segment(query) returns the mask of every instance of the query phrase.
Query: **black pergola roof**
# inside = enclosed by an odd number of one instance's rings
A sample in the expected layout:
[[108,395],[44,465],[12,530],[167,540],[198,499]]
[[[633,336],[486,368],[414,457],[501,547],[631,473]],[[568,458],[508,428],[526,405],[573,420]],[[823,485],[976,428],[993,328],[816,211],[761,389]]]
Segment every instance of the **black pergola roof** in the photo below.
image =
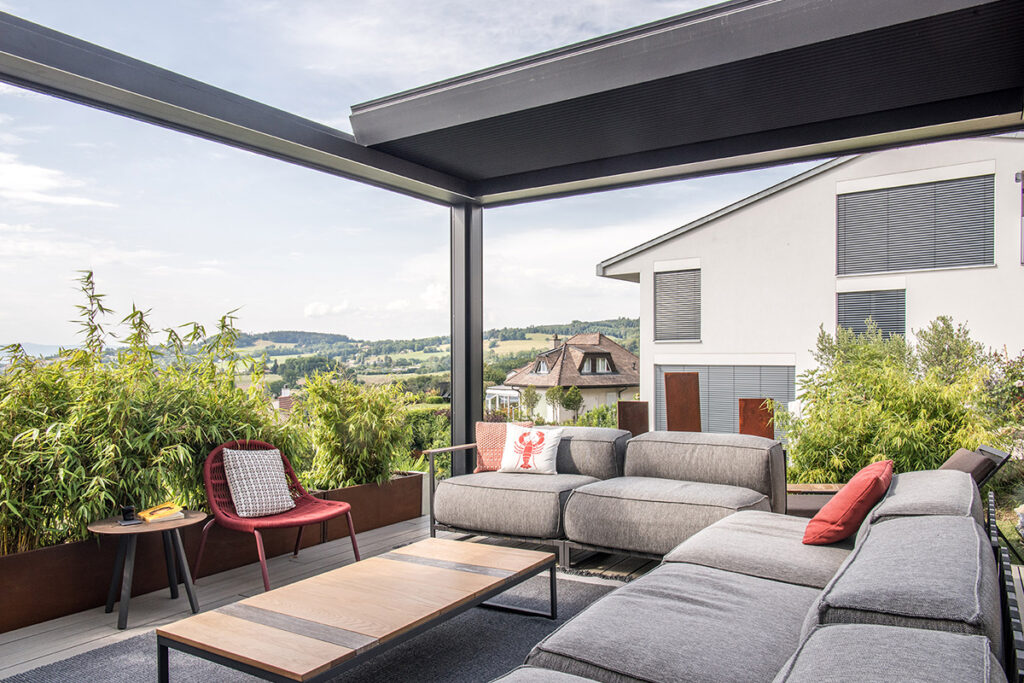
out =
[[1020,129],[1024,94],[1024,3],[1019,0],[736,0],[352,107],[353,136],[0,12],[0,80],[444,204],[494,205],[875,149],[918,141]]
[[895,3],[891,0],[737,0],[352,107],[352,125],[359,143],[469,181],[472,194],[486,205],[706,173],[712,171],[875,148],[914,140],[1020,127],[1024,78],[1024,4],[1018,1],[940,0]]

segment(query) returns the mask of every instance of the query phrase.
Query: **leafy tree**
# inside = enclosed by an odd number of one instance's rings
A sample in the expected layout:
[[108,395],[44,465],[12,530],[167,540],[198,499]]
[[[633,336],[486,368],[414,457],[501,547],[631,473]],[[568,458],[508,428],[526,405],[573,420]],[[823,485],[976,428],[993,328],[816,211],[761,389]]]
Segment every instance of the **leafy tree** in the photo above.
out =
[[574,385],[563,391],[559,401],[559,405],[564,408],[573,412],[574,418],[576,418],[583,403],[583,398],[579,388]]
[[532,416],[537,405],[540,399],[539,395],[535,388],[531,385],[526,387],[521,394],[520,400],[525,410],[527,417]]
[[986,355],[982,344],[971,339],[969,331],[965,324],[959,323],[954,327],[952,319],[948,316],[939,316],[923,329],[915,332],[917,340],[917,352],[923,370],[935,372],[943,382],[952,383],[959,378],[972,373],[988,364],[990,360]]
[[918,360],[900,336],[885,338],[872,322],[865,333],[859,334],[840,328],[835,337],[821,331],[815,353],[820,365],[800,376],[801,415],[795,416],[776,404],[776,420],[789,439],[790,478],[799,482],[844,482],[869,462],[892,458],[897,472],[935,468],[959,448],[973,449],[984,442],[999,446],[1005,441],[984,409],[986,376],[983,370],[963,374],[951,383],[943,382],[935,372],[917,373]]
[[496,384],[501,384],[506,378],[506,373],[493,365],[489,364],[485,364],[483,372],[483,378],[485,382],[490,382]]
[[565,391],[564,387],[558,386],[554,386],[546,389],[544,395],[544,399],[547,404],[556,408],[557,409],[562,407],[561,401]]

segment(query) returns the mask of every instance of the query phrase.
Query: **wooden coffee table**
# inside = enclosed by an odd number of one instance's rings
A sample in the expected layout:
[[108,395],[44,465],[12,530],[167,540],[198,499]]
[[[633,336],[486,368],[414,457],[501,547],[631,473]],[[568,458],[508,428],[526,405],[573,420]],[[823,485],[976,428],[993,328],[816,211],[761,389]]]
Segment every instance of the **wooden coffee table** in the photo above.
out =
[[[477,605],[524,614],[557,618],[555,554],[490,545],[431,538],[283,587],[157,629],[159,681],[169,682],[168,648],[180,650],[271,681],[324,681]],[[550,571],[550,610],[545,612],[489,603],[490,598],[546,570]]]

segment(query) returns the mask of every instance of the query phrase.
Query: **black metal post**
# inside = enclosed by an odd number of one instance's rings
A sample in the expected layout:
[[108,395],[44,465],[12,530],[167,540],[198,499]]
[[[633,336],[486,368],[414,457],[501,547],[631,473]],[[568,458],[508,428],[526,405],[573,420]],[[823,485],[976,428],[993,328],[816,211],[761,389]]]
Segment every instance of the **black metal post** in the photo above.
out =
[[125,557],[128,540],[128,536],[118,536],[118,546],[111,581],[108,592],[108,596],[105,611],[107,613],[111,613],[116,600],[118,589],[121,583]]
[[133,580],[134,563],[137,541],[137,534],[131,534],[127,536],[127,543],[122,581],[118,621],[118,628],[122,630],[126,628],[128,612]]
[[193,583],[190,571],[188,565],[184,548],[178,529],[174,529],[169,532],[171,534],[181,578],[184,584],[186,593],[189,600],[192,613],[197,613],[200,609],[195,595]]
[[176,599],[179,597],[177,573],[175,566],[175,551],[172,545],[171,536],[169,530],[161,532],[163,544],[167,575],[171,599]]
[[552,565],[550,569],[550,617],[553,621],[557,619],[557,577],[556,566]]
[[[451,292],[452,424],[452,445],[473,443],[475,423],[482,418],[483,403],[482,238],[482,207],[474,204],[460,204],[451,207]],[[472,471],[472,451],[451,453],[452,475],[464,474]]]

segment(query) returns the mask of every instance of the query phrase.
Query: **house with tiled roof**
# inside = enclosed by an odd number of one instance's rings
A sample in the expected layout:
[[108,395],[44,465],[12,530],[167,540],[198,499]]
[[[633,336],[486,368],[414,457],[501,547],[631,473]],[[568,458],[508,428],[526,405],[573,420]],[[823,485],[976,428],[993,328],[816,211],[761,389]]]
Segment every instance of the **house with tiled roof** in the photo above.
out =
[[541,399],[534,411],[550,422],[562,419],[557,406],[549,404],[545,398],[547,390],[553,387],[578,387],[583,398],[582,413],[602,405],[613,405],[619,400],[630,400],[639,390],[639,358],[635,355],[602,333],[576,334],[558,345],[553,348],[538,355],[531,363],[511,373],[504,384],[522,390],[529,386],[534,387]]

